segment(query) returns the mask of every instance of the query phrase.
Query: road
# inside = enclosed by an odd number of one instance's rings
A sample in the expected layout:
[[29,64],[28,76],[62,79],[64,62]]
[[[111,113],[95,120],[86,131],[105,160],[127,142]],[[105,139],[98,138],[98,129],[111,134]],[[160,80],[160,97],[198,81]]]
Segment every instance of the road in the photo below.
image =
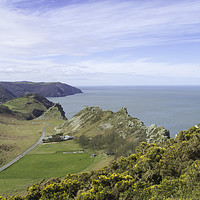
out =
[[42,142],[42,141],[45,137],[45,132],[46,128],[47,128],[51,125],[49,124],[43,129],[42,134],[38,141],[31,147],[27,150],[11,161],[5,165],[0,168],[0,172],[4,170],[12,165],[16,162],[21,158],[24,156],[33,149],[40,143]]

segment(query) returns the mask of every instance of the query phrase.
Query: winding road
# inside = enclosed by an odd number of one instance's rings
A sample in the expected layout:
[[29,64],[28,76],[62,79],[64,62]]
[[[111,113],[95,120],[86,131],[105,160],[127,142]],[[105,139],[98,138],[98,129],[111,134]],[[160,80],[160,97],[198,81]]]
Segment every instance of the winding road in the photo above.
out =
[[21,158],[24,156],[33,149],[40,143],[42,142],[42,141],[45,137],[45,130],[51,125],[49,124],[43,129],[42,134],[38,141],[31,147],[27,150],[11,161],[5,165],[0,168],[0,172],[4,170],[12,165],[16,162]]

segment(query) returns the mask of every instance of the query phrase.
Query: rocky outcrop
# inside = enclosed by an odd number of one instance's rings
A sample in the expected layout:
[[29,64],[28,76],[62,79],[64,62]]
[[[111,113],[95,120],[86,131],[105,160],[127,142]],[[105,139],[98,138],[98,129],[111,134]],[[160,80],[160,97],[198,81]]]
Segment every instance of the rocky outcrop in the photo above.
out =
[[125,140],[130,141],[134,141],[134,143],[138,143],[142,141],[149,143],[158,143],[168,139],[170,135],[168,130],[163,127],[158,127],[154,124],[148,127],[146,127],[142,121],[136,118],[131,117],[128,113],[127,109],[124,107],[117,112],[113,112],[109,110],[104,111],[98,107],[89,107],[85,106],[82,110],[64,124],[62,128],[67,132],[71,132],[74,135],[80,136],[84,134],[89,137],[92,137],[98,135],[103,135],[111,133],[114,133]]
[[69,95],[77,94],[78,93],[82,93],[82,91],[81,90],[77,88],[63,83],[57,82],[48,83],[40,82],[39,83],[33,82],[0,82],[0,92],[4,93],[5,98],[0,99],[0,101],[4,101],[3,102],[14,98],[23,96],[28,93],[37,93],[42,95],[46,97],[61,97]]
[[65,115],[65,113],[62,107],[59,103],[57,103],[55,104],[45,112],[44,112],[42,116],[39,117],[43,119],[55,118],[64,120],[68,120],[67,119]]
[[160,143],[170,138],[170,134],[168,130],[161,126],[162,127],[157,127],[157,125],[155,124],[150,125],[152,126],[147,127],[146,136],[147,143]]

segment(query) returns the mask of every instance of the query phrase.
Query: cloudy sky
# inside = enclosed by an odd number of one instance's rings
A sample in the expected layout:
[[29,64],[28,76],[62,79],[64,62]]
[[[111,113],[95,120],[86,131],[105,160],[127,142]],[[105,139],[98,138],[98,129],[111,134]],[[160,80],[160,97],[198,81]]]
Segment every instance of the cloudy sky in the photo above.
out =
[[0,81],[7,81],[61,81],[75,86],[110,85],[200,85],[200,0],[89,0],[0,0]]

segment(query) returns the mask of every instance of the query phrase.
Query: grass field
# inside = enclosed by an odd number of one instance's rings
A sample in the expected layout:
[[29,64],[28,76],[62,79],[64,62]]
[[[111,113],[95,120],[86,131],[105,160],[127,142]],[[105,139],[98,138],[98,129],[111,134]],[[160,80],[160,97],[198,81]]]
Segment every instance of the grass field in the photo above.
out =
[[24,121],[17,120],[13,118],[4,117],[0,116],[0,145],[3,145],[3,147],[1,146],[0,166],[4,165],[5,164],[26,150],[34,144],[39,138],[43,129],[43,128],[48,125],[40,121],[36,122]]
[[[85,171],[89,171],[99,169],[103,167],[109,163],[113,158],[102,154],[98,154],[98,151],[96,157],[92,157],[91,153],[97,153],[90,150],[85,150],[84,153],[65,153],[68,152],[73,152],[83,150],[78,143],[73,140],[69,140],[71,141],[67,141],[56,143],[47,143],[41,144],[36,147],[28,154],[13,165],[4,171],[0,172],[0,195],[5,197],[13,195],[22,194],[20,195],[26,194],[27,188],[31,186],[32,184],[40,182],[43,178],[47,180],[53,177],[59,177],[63,178],[69,173],[79,173]],[[25,121],[19,121],[11,118],[9,119],[4,119],[0,118],[0,141],[4,142],[4,144],[11,144],[17,146],[17,148],[13,150],[11,154],[3,155],[9,157],[7,161],[15,157],[25,150],[30,146],[34,144],[40,136],[42,129],[48,124],[52,124],[46,130],[47,135],[52,135],[55,131],[55,127],[64,122],[61,120],[55,119],[51,119],[44,121],[39,120]]]
[[[35,144],[38,139],[39,139],[42,133],[43,128],[47,126],[47,124],[51,124],[46,131],[49,135],[51,134],[55,134],[55,127],[60,124],[61,124],[65,121],[57,119],[41,120],[31,120],[33,121],[18,120],[14,118],[2,116],[0,114],[0,167],[7,163],[22,153],[34,144]],[[4,147],[4,149],[2,149],[2,144]]]
[[77,173],[83,170],[89,165],[93,162],[93,157],[86,153],[79,153],[65,154],[62,152],[58,152],[54,154],[30,154],[19,160],[17,163],[10,167],[6,170],[0,173],[0,179],[43,179],[43,178],[47,179],[53,177],[64,177],[66,174],[71,173]]
[[82,150],[78,143],[72,140],[58,143],[47,143],[39,145],[27,155],[21,159],[16,163],[7,169],[0,173],[0,195],[7,196],[17,194],[25,194],[28,187],[34,183],[38,183],[43,179],[48,179],[54,177],[59,177],[63,178],[69,173],[78,173],[84,171],[88,168],[90,170],[98,163],[103,160],[98,156],[94,158],[91,154],[86,152],[82,153],[65,153],[68,152],[73,152]]

